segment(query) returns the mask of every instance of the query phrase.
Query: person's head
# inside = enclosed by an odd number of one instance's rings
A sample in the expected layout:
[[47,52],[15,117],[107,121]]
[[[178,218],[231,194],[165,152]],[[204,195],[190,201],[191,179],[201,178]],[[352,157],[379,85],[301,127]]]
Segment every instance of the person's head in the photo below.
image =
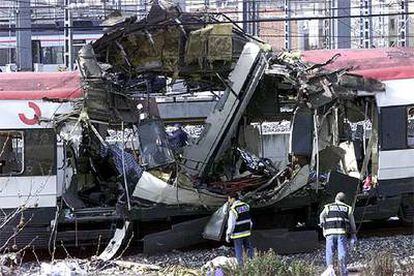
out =
[[228,202],[231,204],[235,202],[238,198],[238,197],[237,193],[230,193],[228,196]]
[[345,193],[341,192],[337,193],[337,194],[335,198],[335,201],[339,201],[344,202],[346,197]]

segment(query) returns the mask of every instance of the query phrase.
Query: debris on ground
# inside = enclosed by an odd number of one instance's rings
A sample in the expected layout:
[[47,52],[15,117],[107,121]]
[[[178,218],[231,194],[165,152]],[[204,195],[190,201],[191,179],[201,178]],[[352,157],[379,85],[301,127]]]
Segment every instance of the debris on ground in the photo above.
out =
[[[56,276],[77,275],[206,275],[209,267],[220,267],[225,272],[230,266],[225,265],[234,261],[233,247],[222,246],[216,248],[200,249],[181,251],[176,250],[172,252],[152,255],[140,254],[132,254],[119,259],[105,262],[99,261],[94,257],[89,260],[83,259],[69,258],[51,263],[24,262],[13,270],[4,270],[8,266],[3,264],[2,271],[8,271],[7,275],[52,275]],[[414,256],[413,249],[414,235],[398,235],[389,237],[377,237],[361,238],[354,250],[351,251],[348,266],[349,272],[360,273],[364,272],[371,276],[374,271],[382,269],[394,270],[394,275],[402,275],[407,272],[414,272]],[[292,271],[299,271],[308,267],[320,274],[325,270],[324,244],[322,242],[319,249],[312,252],[286,255],[279,255],[275,253],[262,253],[259,258],[261,263],[250,264],[256,266],[266,266],[266,262],[274,262],[281,265],[283,269],[288,268]]]
[[84,276],[88,275],[86,270],[83,268],[81,268],[80,264],[75,260],[70,259],[66,259],[66,260],[49,263],[43,262],[40,266],[40,275],[45,276]]
[[209,276],[215,276],[224,275],[224,273],[223,268],[228,267],[232,267],[237,266],[237,259],[233,257],[219,256],[208,262],[201,268],[201,271],[205,274]]

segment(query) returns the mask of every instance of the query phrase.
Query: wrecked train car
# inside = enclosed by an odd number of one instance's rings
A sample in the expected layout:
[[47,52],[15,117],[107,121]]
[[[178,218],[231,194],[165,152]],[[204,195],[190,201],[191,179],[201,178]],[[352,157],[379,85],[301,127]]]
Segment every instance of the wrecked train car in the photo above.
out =
[[350,140],[354,145],[356,161],[359,173],[359,178],[365,180],[357,197],[356,204],[356,215],[360,220],[369,219],[383,220],[389,217],[397,215],[405,223],[412,224],[414,219],[414,187],[411,182],[412,176],[411,164],[413,99],[409,91],[413,81],[414,72],[412,65],[414,61],[414,51],[409,48],[387,48],[383,49],[355,50],[315,51],[304,52],[302,58],[309,62],[318,63],[335,54],[340,54],[339,59],[327,66],[327,69],[334,70],[341,68],[349,68],[354,74],[382,81],[385,87],[385,91],[380,93],[360,93],[366,97],[365,106],[357,112],[351,111],[355,116],[348,116],[350,122],[364,122],[355,126],[355,130]]
[[[69,245],[95,243],[99,237],[109,239],[113,233],[112,248],[104,251],[104,260],[114,255],[129,231],[144,243],[144,251],[164,250],[199,242],[210,215],[224,203],[228,192],[239,191],[252,206],[257,228],[294,228],[298,223],[312,226],[321,205],[340,189],[352,195],[349,199],[365,210],[363,219],[385,219],[398,213],[409,220],[411,207],[406,207],[412,198],[412,184],[391,192],[381,191],[383,173],[391,170],[381,160],[382,142],[377,134],[388,130],[378,123],[384,101],[394,97],[392,80],[384,84],[374,79],[375,75],[351,73],[349,66],[332,67],[341,58],[333,53],[314,63],[308,63],[291,53],[273,54],[268,45],[244,33],[228,20],[224,24],[214,15],[183,14],[177,7],[155,4],[145,19],[130,18],[116,24],[99,40],[81,50],[78,61],[79,72],[47,74],[33,73],[9,74],[29,87],[13,90],[12,84],[1,92],[10,111],[2,128],[3,157],[12,156],[14,161],[4,158],[0,196],[15,203],[6,206],[3,243],[25,246],[36,232],[35,245],[51,245],[59,241]],[[168,96],[165,86],[166,81],[185,83],[185,94],[195,95],[208,92],[218,97],[212,112],[207,115],[201,135],[191,142],[179,125],[172,134],[167,134],[154,98]],[[261,141],[251,128],[252,123],[283,118],[291,120],[291,148],[290,165],[278,169],[268,160],[258,157],[248,150]],[[363,135],[361,150],[364,154],[356,158],[355,121],[373,125],[370,136]],[[361,187],[361,179],[371,178],[369,189]],[[34,112],[34,116],[25,115],[28,106]],[[34,172],[24,182],[25,174]],[[40,146],[29,146],[38,141]]]

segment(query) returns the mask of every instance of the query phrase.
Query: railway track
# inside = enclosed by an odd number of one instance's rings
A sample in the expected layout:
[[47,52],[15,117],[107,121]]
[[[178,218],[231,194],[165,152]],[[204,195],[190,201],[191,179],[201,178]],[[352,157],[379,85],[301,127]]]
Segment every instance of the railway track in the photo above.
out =
[[397,219],[392,219],[385,221],[371,221],[367,222],[357,223],[358,233],[358,237],[384,237],[402,235],[414,235],[414,225],[404,225]]

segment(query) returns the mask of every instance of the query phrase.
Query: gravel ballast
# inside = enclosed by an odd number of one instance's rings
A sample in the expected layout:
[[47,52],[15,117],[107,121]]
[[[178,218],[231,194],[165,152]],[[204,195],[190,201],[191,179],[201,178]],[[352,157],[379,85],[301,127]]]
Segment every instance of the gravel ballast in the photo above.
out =
[[[233,248],[229,246],[222,246],[217,248],[201,249],[197,249],[186,251],[175,250],[171,252],[153,255],[137,254],[133,254],[120,258],[119,260],[108,263],[101,263],[93,258],[87,259],[79,259],[69,258],[57,261],[60,268],[65,267],[62,262],[73,269],[73,274],[61,274],[65,275],[167,275],[166,271],[172,267],[184,267],[189,269],[198,270],[209,261],[219,256],[233,257]],[[375,255],[386,252],[390,252],[398,262],[414,261],[414,235],[398,235],[389,237],[374,237],[362,238],[358,241],[356,247],[350,250],[349,267],[352,270],[357,270],[365,266]],[[320,271],[324,269],[324,242],[321,240],[320,248],[309,253],[305,253],[286,255],[280,255],[281,259],[288,263],[299,260],[316,266]],[[27,262],[12,270],[11,274],[20,275],[48,275],[46,274],[41,274],[50,263],[43,261],[40,265],[36,262]]]

